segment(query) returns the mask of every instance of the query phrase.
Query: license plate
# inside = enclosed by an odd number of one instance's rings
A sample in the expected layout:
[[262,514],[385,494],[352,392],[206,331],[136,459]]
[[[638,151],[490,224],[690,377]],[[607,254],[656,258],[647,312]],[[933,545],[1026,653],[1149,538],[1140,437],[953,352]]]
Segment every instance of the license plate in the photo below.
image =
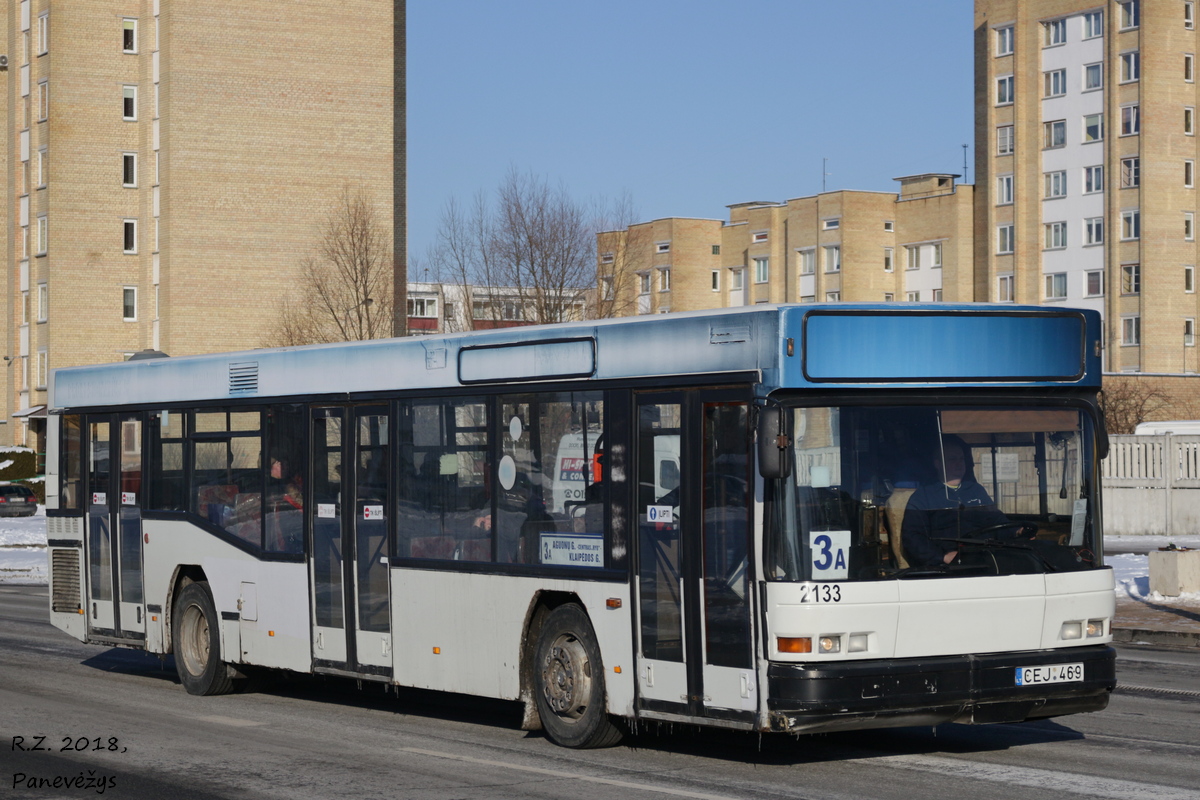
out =
[[1015,668],[1015,682],[1017,686],[1070,682],[1081,682],[1084,678],[1084,669],[1082,663],[1073,663]]

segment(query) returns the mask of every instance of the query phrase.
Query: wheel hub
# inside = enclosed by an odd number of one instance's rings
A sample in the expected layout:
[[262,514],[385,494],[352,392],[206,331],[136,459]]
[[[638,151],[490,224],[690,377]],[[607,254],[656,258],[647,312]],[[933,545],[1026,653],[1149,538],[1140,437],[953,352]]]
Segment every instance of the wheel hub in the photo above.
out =
[[558,716],[574,719],[581,717],[586,709],[591,692],[590,669],[586,653],[580,641],[572,636],[564,635],[559,637],[549,649],[543,669],[544,696],[549,706]]

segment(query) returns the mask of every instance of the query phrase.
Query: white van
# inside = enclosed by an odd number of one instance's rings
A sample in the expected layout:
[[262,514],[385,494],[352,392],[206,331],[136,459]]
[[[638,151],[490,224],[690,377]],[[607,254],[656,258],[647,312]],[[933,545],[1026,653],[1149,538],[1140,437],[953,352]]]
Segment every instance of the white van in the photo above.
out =
[[1138,424],[1134,430],[1134,435],[1157,435],[1164,434],[1187,435],[1200,434],[1200,420],[1176,420],[1172,421],[1149,421]]

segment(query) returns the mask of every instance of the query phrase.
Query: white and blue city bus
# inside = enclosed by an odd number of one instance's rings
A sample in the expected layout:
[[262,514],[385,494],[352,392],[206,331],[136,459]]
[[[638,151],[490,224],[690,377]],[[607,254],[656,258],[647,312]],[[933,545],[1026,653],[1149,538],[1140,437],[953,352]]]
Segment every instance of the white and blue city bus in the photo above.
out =
[[1101,324],[1096,312],[1013,306],[844,304],[749,308],[401,339],[170,358],[55,370],[52,376],[48,514],[52,621],[82,641],[172,655],[184,688],[199,695],[228,692],[257,668],[278,668],[524,702],[524,725],[576,748],[615,743],[630,722],[660,721],[791,733],[948,722],[1011,722],[1103,709],[1114,684],[1112,572],[1103,565],[1098,465],[1107,443],[1099,412]]

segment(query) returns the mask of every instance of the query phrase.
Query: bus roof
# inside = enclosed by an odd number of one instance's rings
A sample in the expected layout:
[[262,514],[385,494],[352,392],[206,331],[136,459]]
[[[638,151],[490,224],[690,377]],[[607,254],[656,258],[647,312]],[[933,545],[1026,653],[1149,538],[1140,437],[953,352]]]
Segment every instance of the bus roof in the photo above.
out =
[[53,370],[50,383],[50,410],[297,396],[341,396],[349,394],[557,380],[600,380],[681,375],[754,373],[760,396],[782,388],[880,388],[884,386],[1100,386],[1100,314],[1091,310],[973,304],[900,304],[760,305],[759,306],[437,335],[141,360]]

